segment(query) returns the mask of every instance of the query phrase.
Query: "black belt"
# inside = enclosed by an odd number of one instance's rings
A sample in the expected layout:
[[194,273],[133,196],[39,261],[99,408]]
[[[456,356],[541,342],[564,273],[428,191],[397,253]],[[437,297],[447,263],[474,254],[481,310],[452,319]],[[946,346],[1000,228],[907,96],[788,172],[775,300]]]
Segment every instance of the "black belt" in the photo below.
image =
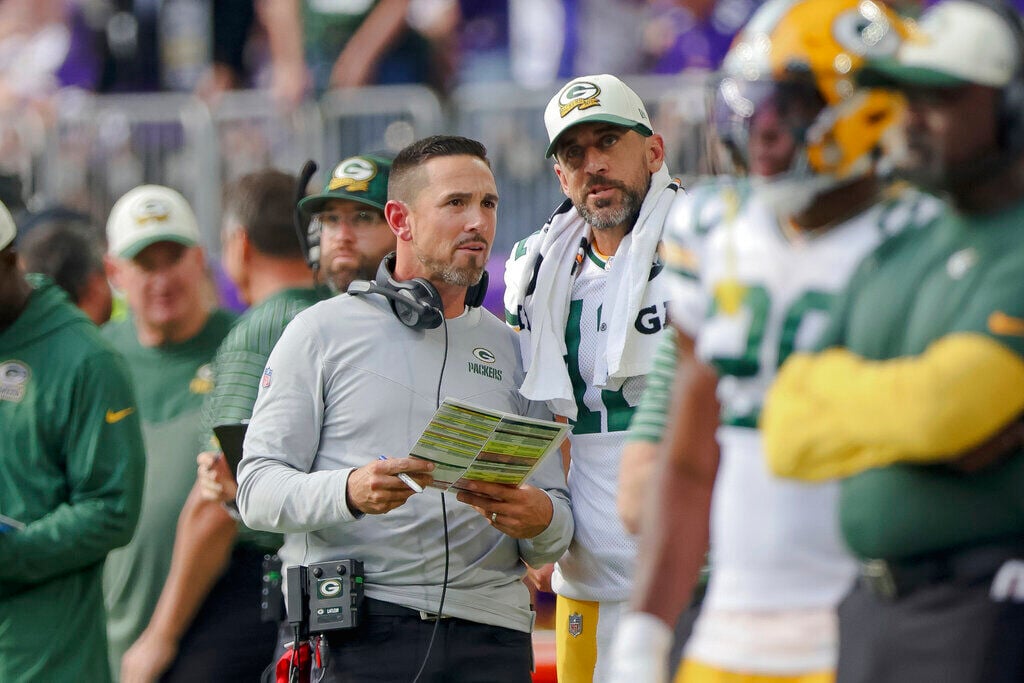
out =
[[970,583],[993,577],[1003,563],[1011,559],[1024,557],[1024,545],[984,545],[956,551],[903,560],[872,559],[861,562],[861,578],[864,585],[875,595],[888,600],[894,600],[926,586],[952,581]]
[[380,616],[414,618],[421,621],[433,622],[439,619],[446,620],[454,617],[443,615],[438,616],[437,614],[405,607],[394,603],[387,602],[367,597],[363,602],[362,609],[363,613],[369,616]]

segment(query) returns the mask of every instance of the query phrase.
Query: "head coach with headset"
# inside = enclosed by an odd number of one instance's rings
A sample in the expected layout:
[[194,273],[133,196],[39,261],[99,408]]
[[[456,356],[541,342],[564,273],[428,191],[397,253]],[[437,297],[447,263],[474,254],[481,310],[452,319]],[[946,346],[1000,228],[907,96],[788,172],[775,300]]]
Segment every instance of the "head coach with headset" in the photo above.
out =
[[[496,227],[498,194],[483,145],[463,137],[437,136],[413,143],[398,154],[393,163],[384,215],[397,239],[396,253],[383,260],[374,282],[353,282],[348,292],[304,311],[289,325],[270,356],[247,435],[239,476],[238,505],[250,527],[287,534],[281,554],[285,566],[348,559],[364,562],[366,599],[359,628],[329,632],[324,681],[412,681],[421,673],[426,681],[530,681],[532,616],[527,589],[521,581],[526,566],[551,562],[562,554],[572,536],[572,517],[560,464],[554,457],[542,462],[529,484],[518,487],[479,483],[456,500],[430,488],[417,494],[396,475],[405,472],[423,486],[431,482],[430,464],[406,456],[443,396],[494,409],[547,418],[546,409],[523,399],[517,392],[522,370],[513,333],[479,305],[486,282],[482,278]],[[478,372],[480,354],[493,359],[488,372]]]
[[866,85],[898,90],[907,97],[903,159],[897,162],[910,180],[949,199],[949,206],[931,227],[897,235],[865,262],[838,305],[823,353],[790,355],[770,391],[762,419],[767,458],[775,473],[807,480],[841,477],[840,520],[845,541],[862,562],[862,577],[839,607],[840,641],[837,678],[840,683],[996,682],[1024,680],[1024,507],[1020,505],[1024,474],[1020,419],[1024,406],[1024,35],[1017,11],[999,3],[974,0],[944,0],[921,17],[919,35],[911,35],[892,59],[870,62],[859,77]]

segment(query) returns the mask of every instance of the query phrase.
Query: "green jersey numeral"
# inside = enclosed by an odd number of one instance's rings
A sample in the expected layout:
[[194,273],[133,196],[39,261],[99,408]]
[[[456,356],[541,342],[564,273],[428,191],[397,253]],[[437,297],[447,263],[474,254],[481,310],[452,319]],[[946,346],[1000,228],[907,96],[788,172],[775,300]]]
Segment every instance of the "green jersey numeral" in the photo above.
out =
[[[743,305],[750,311],[750,321],[743,353],[737,357],[713,356],[710,360],[721,374],[741,378],[756,377],[762,370],[761,352],[771,305],[770,291],[760,286],[751,286],[745,290]],[[812,311],[828,312],[835,295],[818,291],[806,291],[789,306],[783,319],[775,365],[772,370],[778,369],[794,350],[797,334],[805,316]],[[723,409],[723,423],[731,425],[756,428],[760,410],[759,406],[742,414]],[[719,314],[719,308],[716,302],[709,311],[709,318]]]
[[[579,350],[582,333],[581,326],[583,306],[583,300],[575,300],[570,303],[566,332],[566,341],[567,353],[565,359],[572,384],[577,410],[577,419],[569,423],[573,425],[572,433],[576,435],[602,433],[602,414],[587,407],[584,400],[587,384],[579,371]],[[602,390],[600,394],[604,412],[607,417],[607,432],[613,432],[628,430],[635,408],[629,405],[621,389],[617,391]],[[601,309],[597,311],[598,325],[600,325]]]

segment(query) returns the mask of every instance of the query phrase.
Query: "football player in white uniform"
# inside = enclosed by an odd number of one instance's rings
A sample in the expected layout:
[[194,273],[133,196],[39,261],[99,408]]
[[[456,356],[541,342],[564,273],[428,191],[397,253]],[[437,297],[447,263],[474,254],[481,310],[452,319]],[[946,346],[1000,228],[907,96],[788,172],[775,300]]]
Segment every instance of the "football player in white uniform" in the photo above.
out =
[[[828,321],[829,305],[860,261],[890,234],[927,223],[938,211],[935,199],[885,186],[876,169],[879,147],[901,112],[901,101],[888,93],[856,90],[850,78],[866,56],[893,53],[906,31],[900,19],[879,3],[856,0],[770,0],[756,13],[728,55],[716,93],[715,122],[720,139],[749,169],[753,179],[721,181],[678,198],[666,226],[666,259],[678,282],[670,308],[680,353],[673,417],[653,487],[655,502],[647,511],[632,612],[622,622],[614,651],[616,680],[663,680],[671,627],[693,588],[706,546],[710,519],[711,577],[702,609],[676,680],[688,683],[823,683],[833,680],[837,646],[835,607],[855,577],[855,564],[839,540],[835,484],[798,485],[770,476],[764,461],[757,423],[762,398],[780,364],[794,349],[811,348]],[[709,404],[721,406],[717,417]]]
[[665,218],[679,188],[665,167],[662,137],[654,132],[642,100],[624,82],[608,73],[575,78],[553,95],[544,113],[556,175],[567,198],[543,228],[514,246],[504,274],[506,321],[519,331],[519,341],[527,373],[520,391],[529,399],[542,401],[572,424],[569,481],[575,524],[574,539],[554,570],[550,583],[556,593],[556,649],[559,681],[608,681],[607,664],[614,628],[630,594],[636,543],[619,521],[614,509],[619,459],[630,421],[645,386],[659,338],[666,327],[667,277],[658,253]]

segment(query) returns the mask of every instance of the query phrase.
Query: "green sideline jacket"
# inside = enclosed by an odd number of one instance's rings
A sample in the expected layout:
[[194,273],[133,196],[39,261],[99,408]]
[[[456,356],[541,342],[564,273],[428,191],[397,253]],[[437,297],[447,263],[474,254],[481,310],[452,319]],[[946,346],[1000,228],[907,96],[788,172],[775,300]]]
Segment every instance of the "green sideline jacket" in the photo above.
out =
[[138,413],[126,363],[101,337],[98,329],[67,300],[63,292],[47,280],[30,276],[35,288],[26,309],[10,328],[0,332],[0,513],[26,524],[25,530],[0,533],[0,681],[11,683],[34,681],[84,681],[100,683],[109,680],[101,575],[106,553],[129,542],[139,516],[145,461]]

